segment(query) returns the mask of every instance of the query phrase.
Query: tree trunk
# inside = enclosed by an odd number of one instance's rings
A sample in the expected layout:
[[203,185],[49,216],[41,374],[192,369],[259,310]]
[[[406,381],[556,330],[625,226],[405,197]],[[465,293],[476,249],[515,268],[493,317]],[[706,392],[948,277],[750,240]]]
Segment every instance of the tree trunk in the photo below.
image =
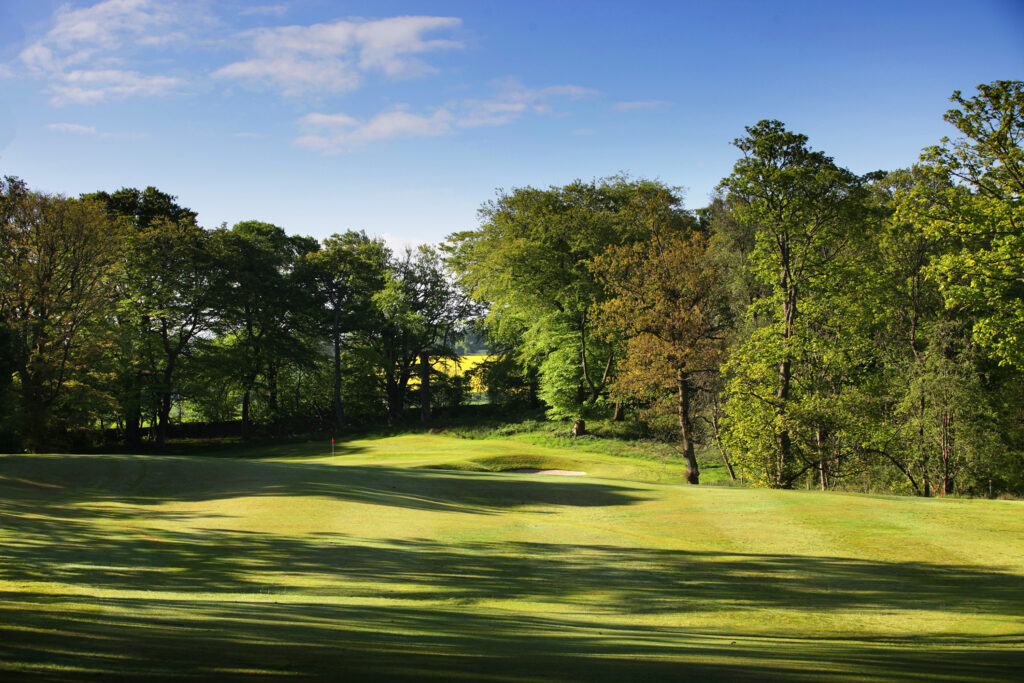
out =
[[131,447],[138,447],[141,443],[140,427],[141,419],[141,404],[142,402],[141,389],[137,388],[130,389],[130,397],[127,402],[125,418],[125,436],[127,445]]
[[822,433],[822,429],[819,426],[815,431],[815,440],[818,459],[818,466],[820,481],[820,487],[822,491],[826,491],[828,487],[828,477],[826,461],[826,457],[823,445],[824,438]]
[[612,419],[615,422],[619,422],[624,420],[624,407],[622,401],[616,401],[614,407],[614,411]]
[[248,439],[249,435],[250,415],[250,390],[246,389],[243,393],[242,404],[242,416],[241,435],[243,440]]
[[941,438],[941,452],[943,468],[942,495],[953,494],[953,487],[952,459],[954,450],[953,422],[951,413],[947,411],[943,414]]
[[388,411],[388,423],[390,427],[404,422],[404,394],[397,382],[389,382],[386,389],[386,396]]
[[161,390],[158,407],[156,435],[157,449],[161,452],[165,451],[171,409],[173,388],[171,383],[173,375],[175,364],[174,356],[172,355],[163,373]]
[[268,387],[268,410],[272,419],[276,423],[278,419],[278,403],[277,370],[277,362],[271,359],[267,364],[266,378]]
[[719,405],[717,394],[714,399],[714,408],[712,412],[712,418],[711,422],[713,429],[713,435],[723,461],[728,471],[732,481],[736,481],[737,477],[729,459],[726,451],[720,439],[719,420]]
[[421,423],[428,423],[431,418],[431,409],[432,399],[430,381],[430,368],[429,354],[425,352],[420,354],[420,381]]
[[577,418],[574,422],[571,433],[572,437],[583,436],[586,434],[586,428],[585,421],[581,418]]
[[[791,448],[791,436],[788,428],[784,426],[778,431],[777,440],[779,451],[777,457],[775,479],[775,487],[782,488],[787,486],[786,474],[789,464]],[[785,405],[788,399],[791,374],[791,362],[787,359],[779,363],[779,381],[780,385],[777,394],[779,405],[777,409],[777,414],[784,423],[786,417]]]
[[792,483],[788,473],[791,457],[791,436],[789,428],[785,426],[787,418],[787,406],[790,390],[792,368],[791,364],[789,343],[792,336],[797,310],[796,290],[791,280],[791,276],[788,266],[788,249],[783,252],[783,266],[780,276],[780,286],[786,297],[783,306],[784,321],[783,336],[783,357],[779,363],[779,385],[777,393],[778,404],[776,413],[783,425],[777,434],[778,452],[775,477],[775,486],[779,488],[788,488]]
[[345,424],[345,418],[341,395],[342,374],[341,371],[341,341],[339,332],[337,330],[337,320],[338,314],[336,310],[335,315],[335,328],[333,334],[334,362],[334,375],[333,398],[334,425],[336,429],[342,428]]
[[692,438],[692,429],[690,411],[690,389],[688,379],[683,370],[677,370],[677,391],[678,421],[681,435],[684,461],[685,460],[687,484],[699,484],[699,469],[695,456]]
[[924,427],[924,421],[925,401],[923,392],[919,399],[918,414],[919,423],[918,434],[918,445],[921,461],[921,465],[923,484],[923,497],[931,497],[931,485],[929,473],[929,459],[928,452],[925,446]]

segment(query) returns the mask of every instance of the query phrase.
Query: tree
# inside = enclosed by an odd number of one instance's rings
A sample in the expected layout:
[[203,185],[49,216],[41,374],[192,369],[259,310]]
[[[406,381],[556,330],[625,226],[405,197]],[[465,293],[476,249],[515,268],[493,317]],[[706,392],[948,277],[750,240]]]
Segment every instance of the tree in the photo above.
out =
[[119,316],[124,330],[136,336],[128,348],[139,368],[132,375],[148,381],[147,385],[155,400],[157,447],[162,450],[166,443],[173,399],[177,390],[176,380],[183,359],[190,354],[196,341],[217,322],[216,307],[220,286],[218,264],[213,252],[209,233],[190,221],[159,219],[146,226],[134,225],[126,241],[127,257],[124,292],[119,308]]
[[97,332],[100,322],[114,310],[113,284],[118,272],[117,258],[121,235],[111,225],[97,203],[31,192],[21,180],[9,177],[0,182],[0,312],[0,322],[8,331],[8,345],[14,356],[23,442],[31,450],[41,450],[55,440],[54,412],[74,384],[88,384],[89,361],[97,356],[104,341]]
[[650,241],[610,248],[595,260],[594,269],[613,297],[602,304],[603,321],[625,338],[625,356],[612,389],[613,395],[658,401],[667,388],[674,394],[675,412],[689,484],[699,484],[699,470],[694,450],[693,402],[702,375],[716,372],[722,355],[728,322],[728,299],[715,267],[708,255],[707,237],[699,232],[682,233],[655,229]]
[[299,265],[306,254],[316,251],[318,244],[310,238],[287,235],[281,227],[258,221],[244,221],[227,230],[222,228],[215,233],[220,271],[225,279],[219,302],[221,331],[231,335],[241,374],[243,436],[249,436],[254,395],[260,380],[265,384],[267,413],[277,418],[277,372],[283,362],[307,362],[312,351],[308,346],[299,342],[303,328],[312,323],[314,296],[303,280],[307,275]]
[[659,183],[644,180],[632,181],[620,177],[541,190],[529,187],[517,189],[484,205],[479,212],[483,223],[478,229],[453,235],[455,254],[453,263],[464,285],[473,296],[488,307],[488,325],[498,330],[497,336],[511,337],[500,329],[507,326],[523,336],[518,358],[525,368],[536,367],[539,375],[539,392],[553,417],[574,419],[574,434],[585,431],[584,416],[601,408],[613,373],[619,345],[595,333],[594,309],[606,295],[589,266],[608,247],[636,242],[649,237],[649,213],[660,212],[667,221],[680,224],[692,220],[681,210],[679,197]]
[[454,346],[468,320],[474,317],[474,306],[450,278],[440,253],[434,248],[422,246],[415,251],[407,250],[403,257],[390,259],[383,287],[373,295],[374,312],[370,322],[354,335],[353,348],[377,369],[386,401],[389,425],[402,422],[411,376],[419,369],[421,420],[429,420],[431,407],[430,386],[432,359],[455,357]]
[[955,247],[936,260],[935,267],[947,305],[972,311],[977,316],[972,328],[975,339],[1001,363],[1024,369],[1024,190],[1024,81],[998,81],[978,87],[978,95],[966,100],[958,90],[951,99],[960,107],[949,110],[943,117],[963,134],[955,141],[944,138],[941,145],[927,149],[922,156],[922,172],[932,176],[907,195],[902,210],[923,223],[930,236],[955,240]]
[[324,241],[321,248],[305,255],[309,275],[314,282],[326,315],[320,325],[330,341],[333,353],[333,420],[335,428],[344,427],[346,419],[342,398],[343,378],[343,354],[349,338],[359,330],[369,325],[373,309],[373,295],[383,288],[390,252],[381,240],[368,238],[364,232],[348,231],[342,235],[335,234]]
[[844,359],[835,352],[841,345],[834,339],[846,328],[833,317],[835,300],[826,295],[841,282],[841,264],[864,207],[862,179],[835,165],[831,157],[807,147],[807,137],[788,131],[779,121],[762,121],[747,130],[748,135],[733,142],[744,154],[720,186],[736,220],[753,227],[756,242],[747,264],[761,288],[759,296],[746,308],[747,328],[729,363],[731,378],[728,389],[730,440],[760,472],[761,481],[775,487],[787,487],[815,461],[820,434],[802,415],[801,400],[823,390],[823,381],[834,392],[843,382],[842,372],[825,371],[814,388],[810,371],[825,360],[833,367]]
[[120,388],[118,399],[128,444],[139,445],[143,407],[155,400],[154,413],[157,417],[157,440],[162,445],[166,438],[166,424],[160,424],[160,413],[169,413],[173,389],[172,382],[179,368],[179,359],[187,354],[195,338],[211,325],[212,263],[206,251],[205,237],[197,224],[195,212],[178,204],[177,198],[151,186],[143,190],[125,187],[111,193],[102,191],[82,196],[104,206],[110,221],[117,224],[127,237],[119,256],[125,276],[117,281],[119,305],[113,320],[116,344],[113,353]]

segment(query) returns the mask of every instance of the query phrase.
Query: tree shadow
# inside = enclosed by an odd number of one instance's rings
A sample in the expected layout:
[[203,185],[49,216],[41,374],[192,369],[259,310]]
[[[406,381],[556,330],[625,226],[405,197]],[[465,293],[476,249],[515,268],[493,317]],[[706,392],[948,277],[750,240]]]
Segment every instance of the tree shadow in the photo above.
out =
[[[985,566],[785,554],[705,552],[587,543],[441,541],[427,538],[381,540],[329,532],[303,536],[187,526],[192,520],[216,526],[216,517],[159,509],[168,500],[201,501],[237,496],[320,496],[408,509],[488,516],[526,505],[543,515],[564,506],[628,506],[642,500],[643,487],[377,467],[338,467],[316,463],[115,457],[101,463],[84,456],[54,456],[29,463],[19,457],[0,459],[0,580],[25,589],[0,594],[0,672],[6,680],[22,675],[64,681],[98,673],[137,681],[168,678],[335,677],[400,679],[451,678],[510,680],[638,680],[643,679],[772,680],[998,680],[1013,676],[1024,663],[1024,578]],[[754,621],[779,612],[880,614],[932,610],[967,618],[981,613],[1017,625],[999,637],[952,630],[948,636],[875,636],[862,631],[840,636],[764,635],[764,629],[682,628],[686,616],[720,616],[732,625],[745,613]]]
[[630,505],[645,499],[638,489],[605,483],[508,478],[490,474],[380,466],[343,466],[303,461],[225,460],[175,456],[91,455],[9,456],[0,460],[0,483],[18,490],[21,497],[45,498],[63,505],[115,503],[143,505],[175,501],[202,501],[241,496],[322,496],[340,500],[422,510],[467,512],[475,514],[497,514],[508,508],[557,506],[596,507]]
[[107,598],[92,601],[87,610],[69,600],[66,605],[53,605],[53,596],[20,593],[0,595],[0,670],[8,681],[23,673],[37,680],[80,680],[85,674],[115,676],[123,680],[204,679],[284,679],[305,678],[401,680],[452,679],[519,681],[727,680],[738,681],[906,680],[991,681],[1010,679],[1021,665],[1020,637],[945,640],[911,635],[897,638],[792,639],[740,634],[708,634],[679,628],[582,621],[563,615],[528,615],[439,607],[421,608],[390,604],[372,608],[345,605]]

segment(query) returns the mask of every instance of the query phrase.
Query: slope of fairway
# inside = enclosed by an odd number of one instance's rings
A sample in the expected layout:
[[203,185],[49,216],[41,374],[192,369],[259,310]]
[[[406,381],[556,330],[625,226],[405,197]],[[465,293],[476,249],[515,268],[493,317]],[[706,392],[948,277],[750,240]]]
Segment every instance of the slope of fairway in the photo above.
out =
[[[255,448],[235,458],[108,455],[0,455],[0,680],[26,676],[75,681],[89,674],[118,674],[126,679],[330,676],[385,679],[554,680],[706,679],[982,681],[1014,678],[1024,664],[1024,504],[1005,501],[930,500],[680,485],[676,465],[634,461],[516,443],[411,435],[345,442],[333,458],[324,443]],[[513,466],[588,471],[587,477],[560,477],[496,472]]]

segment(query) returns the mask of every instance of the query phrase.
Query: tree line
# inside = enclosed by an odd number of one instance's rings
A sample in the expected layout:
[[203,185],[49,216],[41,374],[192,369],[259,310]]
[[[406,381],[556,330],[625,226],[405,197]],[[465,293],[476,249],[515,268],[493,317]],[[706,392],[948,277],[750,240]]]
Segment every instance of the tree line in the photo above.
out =
[[379,241],[353,230],[319,242],[255,220],[204,230],[192,212],[155,188],[89,194],[76,199],[38,194],[13,177],[0,186],[0,330],[3,427],[11,444],[37,451],[97,425],[113,425],[128,443],[137,443],[143,423],[163,445],[174,405],[187,405],[201,420],[240,420],[243,436],[257,424],[292,422],[310,427],[386,418],[393,425],[418,408],[420,420],[462,399],[464,380],[437,371],[437,360],[455,357],[468,329],[485,338],[492,355],[478,370],[495,404],[544,407],[551,418],[571,420],[574,435],[586,434],[588,420],[630,420],[678,442],[691,484],[701,480],[697,454],[719,458],[732,477],[750,484],[984,495],[1024,492],[1024,208],[1024,83],[998,80],[968,98],[957,92],[946,118],[961,134],[926,150],[913,168],[856,175],[778,121],[760,121],[734,142],[740,156],[708,207],[687,211],[679,190],[651,180],[616,177],[541,189],[526,187],[500,193],[481,208],[478,228],[453,234],[442,246],[395,254]]
[[19,179],[8,177],[0,185],[2,284],[0,288],[0,341],[4,348],[4,427],[8,447],[36,451],[69,445],[100,427],[114,427],[128,445],[139,445],[144,424],[160,449],[165,445],[174,405],[186,404],[199,420],[240,422],[242,437],[249,436],[255,424],[297,422],[297,428],[340,427],[383,406],[391,422],[404,416],[414,373],[422,385],[417,395],[432,395],[435,406],[449,399],[453,380],[433,367],[438,358],[453,357],[460,334],[474,307],[450,279],[438,250],[428,247],[396,255],[381,241],[352,230],[323,240],[288,235],[281,227],[255,220],[209,230],[198,226],[195,213],[155,188],[98,192],[75,199],[32,192]]

